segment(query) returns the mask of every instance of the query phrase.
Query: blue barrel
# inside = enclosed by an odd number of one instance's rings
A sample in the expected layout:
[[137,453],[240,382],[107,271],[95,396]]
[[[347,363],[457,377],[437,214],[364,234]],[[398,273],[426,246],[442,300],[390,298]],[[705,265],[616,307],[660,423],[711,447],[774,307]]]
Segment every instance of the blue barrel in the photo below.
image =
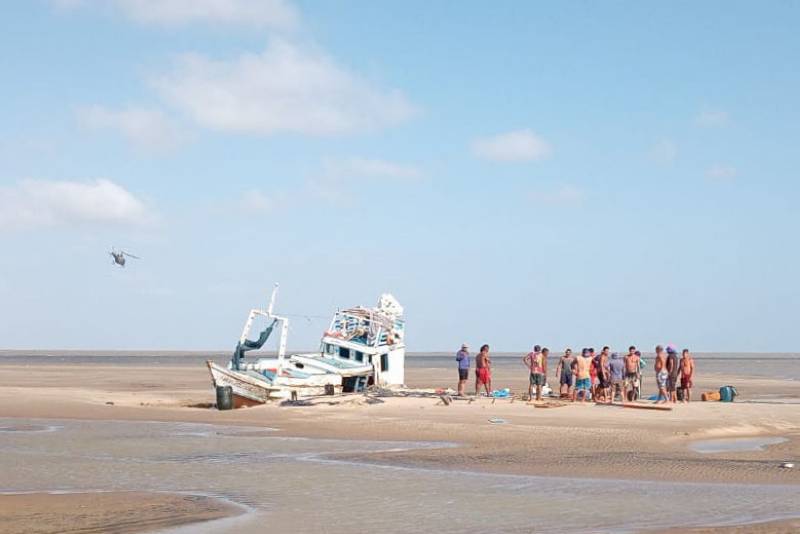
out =
[[735,397],[737,393],[735,388],[731,386],[724,386],[719,389],[720,395],[720,401],[725,402],[733,402]]

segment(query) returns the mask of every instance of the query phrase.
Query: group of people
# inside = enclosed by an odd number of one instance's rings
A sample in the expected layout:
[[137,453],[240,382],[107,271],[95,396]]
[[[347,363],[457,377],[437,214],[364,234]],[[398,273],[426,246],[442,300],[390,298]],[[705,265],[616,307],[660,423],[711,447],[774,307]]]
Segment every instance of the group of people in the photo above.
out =
[[[616,352],[611,353],[607,345],[596,355],[593,347],[582,349],[580,355],[574,356],[571,349],[567,348],[559,359],[554,374],[558,378],[560,397],[583,402],[591,399],[597,402],[613,402],[617,396],[623,401],[635,401],[641,396],[642,373],[645,363],[640,352],[633,346],[629,347],[628,354],[622,356]],[[664,347],[660,345],[655,348],[656,357],[654,366],[656,382],[658,389],[657,403],[690,402],[693,384],[694,361],[689,349],[684,349],[679,360],[675,347],[670,346]],[[542,400],[542,392],[547,383],[548,348],[537,345],[521,359],[529,374],[529,399]],[[491,359],[489,355],[489,345],[483,345],[475,358],[475,396],[483,388],[488,396],[492,394]],[[471,359],[468,344],[463,344],[456,355],[459,377],[457,392],[459,396],[464,396],[471,366]]]

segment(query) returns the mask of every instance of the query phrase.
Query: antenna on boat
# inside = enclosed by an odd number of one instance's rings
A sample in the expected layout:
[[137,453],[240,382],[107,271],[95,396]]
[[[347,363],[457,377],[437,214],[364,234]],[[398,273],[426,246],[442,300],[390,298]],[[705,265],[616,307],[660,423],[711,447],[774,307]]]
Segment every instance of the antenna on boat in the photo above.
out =
[[270,317],[273,315],[273,311],[276,298],[279,285],[280,284],[276,283],[274,285],[269,304],[267,311],[267,313]]

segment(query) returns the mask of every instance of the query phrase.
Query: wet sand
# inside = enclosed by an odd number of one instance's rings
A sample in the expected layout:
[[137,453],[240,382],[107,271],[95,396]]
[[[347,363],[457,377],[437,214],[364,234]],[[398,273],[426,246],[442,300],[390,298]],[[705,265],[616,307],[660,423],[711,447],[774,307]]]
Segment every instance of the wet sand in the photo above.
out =
[[0,529],[4,534],[101,533],[125,534],[151,531],[210,521],[240,514],[241,510],[232,504],[205,496],[139,492],[98,492],[94,493],[33,493],[0,495]]
[[[458,400],[447,406],[430,397],[386,398],[368,399],[360,395],[318,400],[313,406],[285,406],[271,405],[226,412],[204,408],[215,401],[206,369],[193,366],[115,365],[37,365],[0,365],[3,381],[0,391],[0,417],[60,419],[194,422],[278,428],[277,435],[308,437],[378,440],[433,441],[455,443],[460,447],[428,448],[352,456],[353,460],[446,470],[529,475],[663,481],[800,485],[800,469],[782,469],[780,463],[800,458],[800,382],[784,380],[717,375],[698,377],[696,394],[728,384],[738,387],[743,402],[678,405],[670,412],[631,410],[613,406],[570,404],[544,409],[522,401],[479,399],[473,402]],[[784,437],[786,441],[755,450],[704,454],[691,450],[695,441],[733,437],[762,437]],[[407,383],[414,387],[453,387],[453,369],[414,366],[407,369]],[[495,386],[526,390],[525,374],[511,368],[495,371]],[[759,526],[760,532],[780,532],[793,523],[779,522]],[[495,416],[508,422],[494,426],[487,421]]]

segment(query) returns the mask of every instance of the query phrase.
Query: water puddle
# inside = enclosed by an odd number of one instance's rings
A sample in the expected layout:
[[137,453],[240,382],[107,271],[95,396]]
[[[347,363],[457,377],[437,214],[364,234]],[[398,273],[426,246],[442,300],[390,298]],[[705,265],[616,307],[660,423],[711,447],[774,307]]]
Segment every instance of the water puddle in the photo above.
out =
[[[670,527],[771,520],[796,516],[800,485],[748,485],[537,477],[476,472],[423,468],[388,464],[374,454],[415,449],[459,446],[452,443],[314,439],[275,435],[260,428],[180,423],[14,420],[0,418],[0,427],[47,428],[49,424],[63,425],[58,434],[7,433],[0,440],[0,491],[92,491],[99,488],[111,491],[149,491],[206,495],[243,504],[253,511],[242,516],[170,530],[171,534],[195,533],[254,534],[263,532],[266,523],[276,530],[318,532],[365,530],[365,516],[352,508],[381,511],[368,517],[368,530],[391,534],[409,531],[409,518],[414,518],[416,530],[441,534],[492,532],[530,532],[533,524],[538,532],[629,532]],[[574,509],[574,503],[592,499],[592,509]],[[757,438],[759,447],[777,442],[774,438]],[[481,507],[475,506],[475,494],[480,496]],[[625,506],[638,513],[624,514]],[[619,495],[624,495],[625,505],[621,508]],[[615,492],[606,491],[613,484]]]
[[695,441],[688,446],[693,451],[704,454],[709,454],[729,452],[763,451],[768,446],[783,443],[789,440],[783,437],[745,437],[743,438],[730,438]]
[[59,431],[62,427],[55,425],[20,424],[18,425],[0,426],[0,433],[28,433],[51,432]]

